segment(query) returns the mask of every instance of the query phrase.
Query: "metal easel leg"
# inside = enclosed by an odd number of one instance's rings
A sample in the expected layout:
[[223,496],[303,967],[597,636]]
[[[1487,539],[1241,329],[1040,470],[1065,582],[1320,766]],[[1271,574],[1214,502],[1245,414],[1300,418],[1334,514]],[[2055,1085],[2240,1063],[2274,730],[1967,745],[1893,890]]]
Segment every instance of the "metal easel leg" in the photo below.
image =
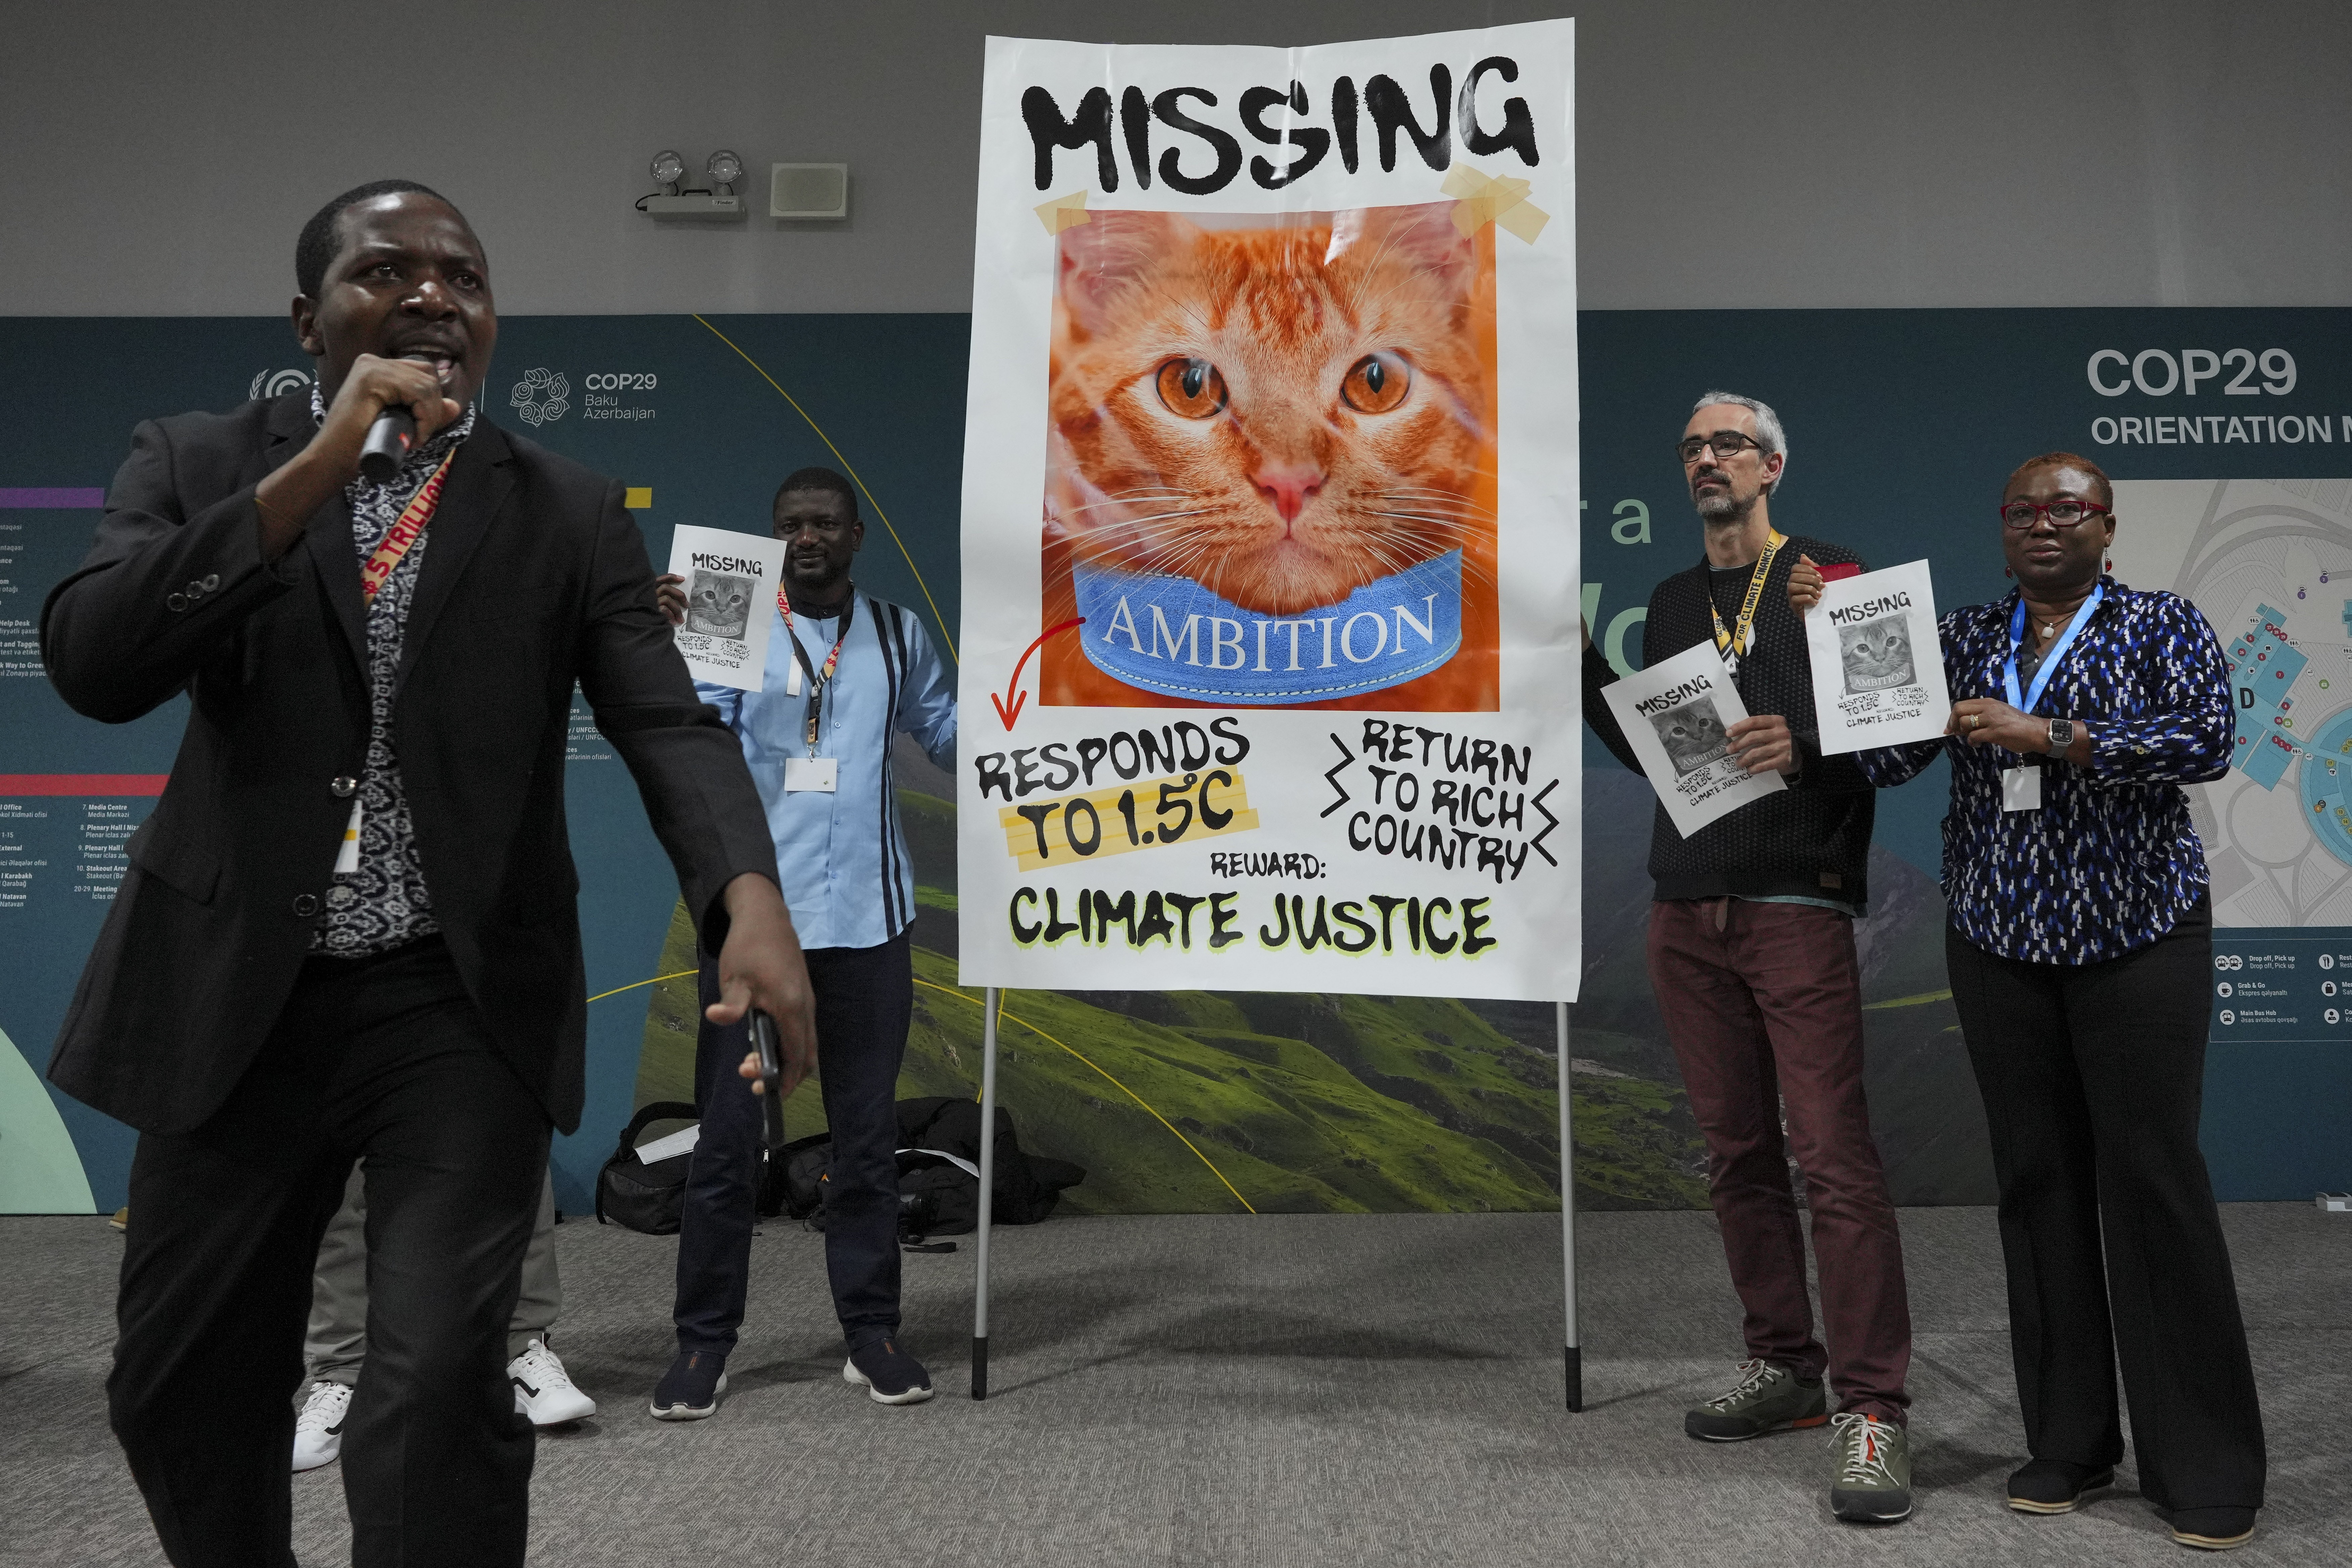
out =
[[987,1398],[987,1370],[990,1247],[992,1214],[994,1110],[1001,990],[991,986],[984,994],[983,1054],[982,1083],[974,1320],[970,1391],[974,1401]]
[[1583,1402],[1578,1302],[1572,1116],[1572,1071],[1568,1004],[1557,1003],[1557,1039],[1565,1306],[1564,1365],[1566,1408],[1573,1414],[1582,1411]]

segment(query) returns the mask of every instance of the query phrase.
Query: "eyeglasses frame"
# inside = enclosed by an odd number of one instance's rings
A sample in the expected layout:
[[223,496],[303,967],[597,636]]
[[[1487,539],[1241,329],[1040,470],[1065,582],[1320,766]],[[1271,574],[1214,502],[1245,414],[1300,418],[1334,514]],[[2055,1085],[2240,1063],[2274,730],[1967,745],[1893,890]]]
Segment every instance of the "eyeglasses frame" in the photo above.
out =
[[[1717,450],[1714,454],[1718,461],[1726,461],[1744,451],[1751,449],[1766,455],[1766,449],[1760,441],[1742,432],[1726,430],[1715,432],[1706,437],[1687,437],[1677,442],[1675,447],[1678,458],[1686,468],[1698,460],[1699,453],[1710,450],[1717,440],[1728,437],[1746,443],[1728,455]],[[1684,456],[1682,447],[1694,439],[1701,443],[1699,450]]]
[[[2067,530],[2081,526],[2097,515],[2114,516],[2111,507],[2074,498],[2063,498],[2051,503],[2036,503],[2021,500],[2002,502],[1997,511],[2005,531],[2029,532],[2058,505],[2074,505],[2083,508],[2084,515],[2072,522],[2061,522],[2053,517],[2049,519],[2053,529]],[[2011,506],[2032,507],[2035,516],[2022,523],[2011,523],[2007,514]]]

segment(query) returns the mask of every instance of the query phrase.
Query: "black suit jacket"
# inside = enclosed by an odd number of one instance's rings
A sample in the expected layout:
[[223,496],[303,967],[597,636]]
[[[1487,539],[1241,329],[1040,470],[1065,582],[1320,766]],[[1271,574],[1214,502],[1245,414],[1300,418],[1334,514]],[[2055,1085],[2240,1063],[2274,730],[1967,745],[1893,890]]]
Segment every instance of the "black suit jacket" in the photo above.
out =
[[[261,560],[254,487],[308,442],[313,429],[306,393],[142,424],[111,488],[92,552],[44,604],[42,654],[57,689],[78,711],[112,723],[132,720],[186,690],[192,710],[164,795],[129,844],[130,868],[69,1007],[48,1070],[67,1093],[147,1131],[193,1129],[226,1100],[278,1016],[305,957],[351,806],[331,782],[360,774],[370,721],[362,595],[348,508],[339,495],[312,518],[303,539],[274,564]],[[618,485],[479,418],[452,466],[419,568],[394,700],[397,754],[433,908],[457,966],[499,1047],[561,1129],[575,1127],[583,1100],[584,983],[563,804],[566,734],[575,681],[634,777],[707,943],[723,941],[722,888],[738,873],[777,874],[763,812],[735,738],[695,692],[654,597],[651,567]]]

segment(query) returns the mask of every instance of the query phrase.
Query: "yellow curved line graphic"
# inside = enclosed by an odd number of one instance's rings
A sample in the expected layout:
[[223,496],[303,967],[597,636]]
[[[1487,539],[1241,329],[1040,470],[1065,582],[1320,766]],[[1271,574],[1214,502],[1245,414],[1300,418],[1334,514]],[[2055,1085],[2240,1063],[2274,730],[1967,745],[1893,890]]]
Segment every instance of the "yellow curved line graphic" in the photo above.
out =
[[[1000,999],[999,1017],[1017,1024],[1065,1051],[1109,1081],[1150,1115],[1195,1154],[1245,1210],[1254,1215],[1257,1212],[1215,1165],[1196,1145],[1132,1089],[1081,1053],[1048,1033],[1006,1011]],[[916,977],[915,984],[961,999],[978,1007],[984,1007],[984,1001],[965,994],[961,990],[944,986]]]
[[751,356],[698,313],[692,317],[714,334],[775,389],[820,438],[856,483],[905,558],[929,604],[952,660],[961,663],[951,632],[912,556],[862,478],[804,408]]
[[589,997],[585,1000],[591,1003],[614,994],[673,979],[694,975],[698,971],[685,971],[670,974],[653,977],[619,987]]
[[1881,1001],[1864,1005],[1863,1010],[1879,1010],[1920,1005],[1950,999],[1954,994],[1948,989]]

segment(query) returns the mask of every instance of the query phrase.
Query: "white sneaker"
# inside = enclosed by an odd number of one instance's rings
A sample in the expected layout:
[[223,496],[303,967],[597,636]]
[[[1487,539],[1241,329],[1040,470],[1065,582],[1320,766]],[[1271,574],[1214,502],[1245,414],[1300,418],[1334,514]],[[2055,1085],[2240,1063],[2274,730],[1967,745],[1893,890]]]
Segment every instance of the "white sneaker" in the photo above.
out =
[[292,1450],[292,1470],[299,1473],[329,1465],[339,1457],[341,1433],[352,1394],[351,1386],[327,1380],[311,1383],[298,1419]]
[[595,1414],[597,1405],[574,1385],[562,1362],[542,1338],[531,1340],[523,1352],[509,1363],[507,1372],[514,1389],[517,1413],[526,1415],[535,1426],[549,1426],[579,1421]]

